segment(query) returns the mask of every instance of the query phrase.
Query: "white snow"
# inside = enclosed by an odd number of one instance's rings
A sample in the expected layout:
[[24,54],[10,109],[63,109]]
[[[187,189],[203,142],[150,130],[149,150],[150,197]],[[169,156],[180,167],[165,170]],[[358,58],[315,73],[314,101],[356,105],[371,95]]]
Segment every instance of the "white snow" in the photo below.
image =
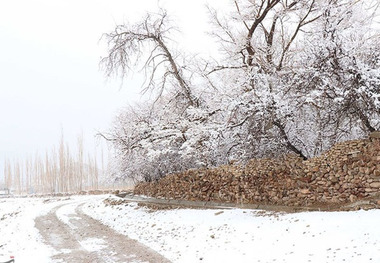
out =
[[0,263],[9,260],[10,256],[14,256],[17,263],[24,263],[37,262],[39,263],[52,262],[51,258],[57,251],[44,244],[38,231],[35,227],[34,219],[39,216],[45,215],[56,206],[65,204],[72,203],[74,208],[77,201],[85,200],[89,197],[67,197],[63,198],[0,198]]
[[86,207],[85,212],[121,233],[127,235],[152,248],[174,262],[303,262],[380,262],[380,228],[378,224],[380,217],[380,210],[345,212],[314,212],[287,214],[250,210],[235,209],[231,210],[205,210],[185,209],[152,211],[146,208],[138,207],[136,203],[132,203],[111,207],[97,202],[93,202]]
[[[63,222],[70,223],[69,216],[79,203],[87,202],[82,208],[89,215],[120,232],[154,249],[173,262],[312,262],[380,262],[380,210],[345,212],[313,212],[289,214],[237,209],[227,210],[208,210],[182,209],[153,211],[133,203],[127,203],[115,206],[106,206],[102,201],[110,196],[76,197],[59,199],[55,198],[0,198],[0,261],[9,256],[15,256],[16,262],[52,262],[51,257],[57,252],[44,244],[34,224],[34,217],[45,214],[53,208],[65,204],[56,213]],[[81,245],[91,251],[95,251],[103,247],[102,237],[82,241]]]
[[43,245],[38,231],[34,226],[34,218],[38,216],[47,213],[54,204],[39,198],[0,198],[0,254],[1,260],[7,259],[11,256],[15,257],[16,262],[44,262],[49,262],[49,258],[53,251],[48,247]]
[[103,239],[93,238],[89,238],[85,240],[81,242],[80,241],[81,246],[87,250],[88,251],[92,252],[97,251],[105,247],[106,247]]
[[[72,204],[70,205],[65,205],[56,210],[56,214],[59,220],[70,227],[70,228],[74,230],[78,228],[69,221],[72,219],[81,219],[79,218],[74,216],[75,214],[75,210],[77,206]],[[81,199],[80,201],[82,201]]]

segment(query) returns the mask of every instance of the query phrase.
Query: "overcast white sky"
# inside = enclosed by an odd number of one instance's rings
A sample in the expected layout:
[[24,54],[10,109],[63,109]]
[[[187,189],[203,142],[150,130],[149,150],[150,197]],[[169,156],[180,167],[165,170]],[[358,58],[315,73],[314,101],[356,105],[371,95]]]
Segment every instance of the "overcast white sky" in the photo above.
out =
[[99,69],[99,58],[105,55],[104,43],[98,43],[102,34],[113,29],[115,25],[127,21],[136,21],[147,11],[156,11],[158,6],[167,8],[172,18],[181,30],[183,39],[176,39],[183,47],[195,52],[207,49],[206,31],[208,19],[205,4],[209,3],[213,6],[225,6],[228,0],[194,0],[190,1],[174,0],[145,0],[141,1],[125,0],[9,0],[1,2],[0,17],[0,178],[2,178],[4,157],[22,159],[37,152],[43,153],[58,144],[62,128],[66,140],[75,145],[78,136],[82,131],[89,146],[95,132],[107,130],[117,110],[129,103],[139,99],[140,81],[137,77],[124,83],[120,90],[120,80],[107,80]]

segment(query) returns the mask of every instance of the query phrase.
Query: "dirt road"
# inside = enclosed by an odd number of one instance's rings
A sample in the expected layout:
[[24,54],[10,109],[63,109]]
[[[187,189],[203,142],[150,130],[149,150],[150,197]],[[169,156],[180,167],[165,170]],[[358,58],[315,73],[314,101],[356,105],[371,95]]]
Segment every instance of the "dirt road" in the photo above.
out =
[[36,218],[35,225],[43,238],[45,243],[55,249],[56,253],[52,260],[59,262],[76,262],[80,263],[89,262],[108,262],[131,262],[135,263],[142,262],[147,262],[156,263],[169,261],[151,249],[123,235],[117,233],[113,230],[84,214],[81,210],[82,203],[76,202],[66,204],[57,206],[47,214]]

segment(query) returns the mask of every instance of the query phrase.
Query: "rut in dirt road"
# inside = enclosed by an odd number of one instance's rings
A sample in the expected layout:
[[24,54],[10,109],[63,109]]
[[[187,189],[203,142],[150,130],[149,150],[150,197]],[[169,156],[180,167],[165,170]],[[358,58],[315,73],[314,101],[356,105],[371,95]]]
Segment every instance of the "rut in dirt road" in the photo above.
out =
[[51,259],[60,262],[76,262],[80,263],[89,262],[97,262],[102,263],[107,262],[130,262],[139,263],[137,262],[165,263],[170,261],[151,249],[125,236],[118,233],[83,213],[79,204],[72,203],[59,206],[50,211],[47,215],[39,217],[35,219],[35,224],[46,244],[54,248],[57,252]]

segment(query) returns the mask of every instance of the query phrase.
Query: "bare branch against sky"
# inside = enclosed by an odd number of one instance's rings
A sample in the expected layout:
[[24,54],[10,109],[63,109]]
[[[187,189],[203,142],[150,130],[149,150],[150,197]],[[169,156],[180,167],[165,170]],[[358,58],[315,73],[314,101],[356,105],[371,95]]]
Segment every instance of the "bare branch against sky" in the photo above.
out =
[[[86,142],[92,146],[93,136],[97,131],[107,129],[118,110],[130,103],[141,98],[140,89],[142,79],[137,73],[122,83],[119,79],[106,78],[99,68],[99,59],[105,55],[105,43],[100,40],[102,33],[112,30],[116,24],[139,20],[148,11],[156,11],[160,7],[166,8],[183,32],[178,35],[181,45],[186,45],[185,49],[201,53],[206,36],[207,11],[205,5],[209,3],[216,7],[225,5],[229,1],[201,0],[186,2],[170,0],[162,1],[151,0],[140,2],[134,2],[117,0],[105,1],[87,1],[16,0],[3,3],[0,12],[0,39],[1,43],[0,56],[0,179],[3,172],[3,160],[5,156],[12,159],[33,155],[36,151],[44,152],[54,146],[60,137],[61,130],[64,130],[65,137],[71,144],[76,145],[77,135],[83,132]],[[206,30],[198,30],[202,26]]]

